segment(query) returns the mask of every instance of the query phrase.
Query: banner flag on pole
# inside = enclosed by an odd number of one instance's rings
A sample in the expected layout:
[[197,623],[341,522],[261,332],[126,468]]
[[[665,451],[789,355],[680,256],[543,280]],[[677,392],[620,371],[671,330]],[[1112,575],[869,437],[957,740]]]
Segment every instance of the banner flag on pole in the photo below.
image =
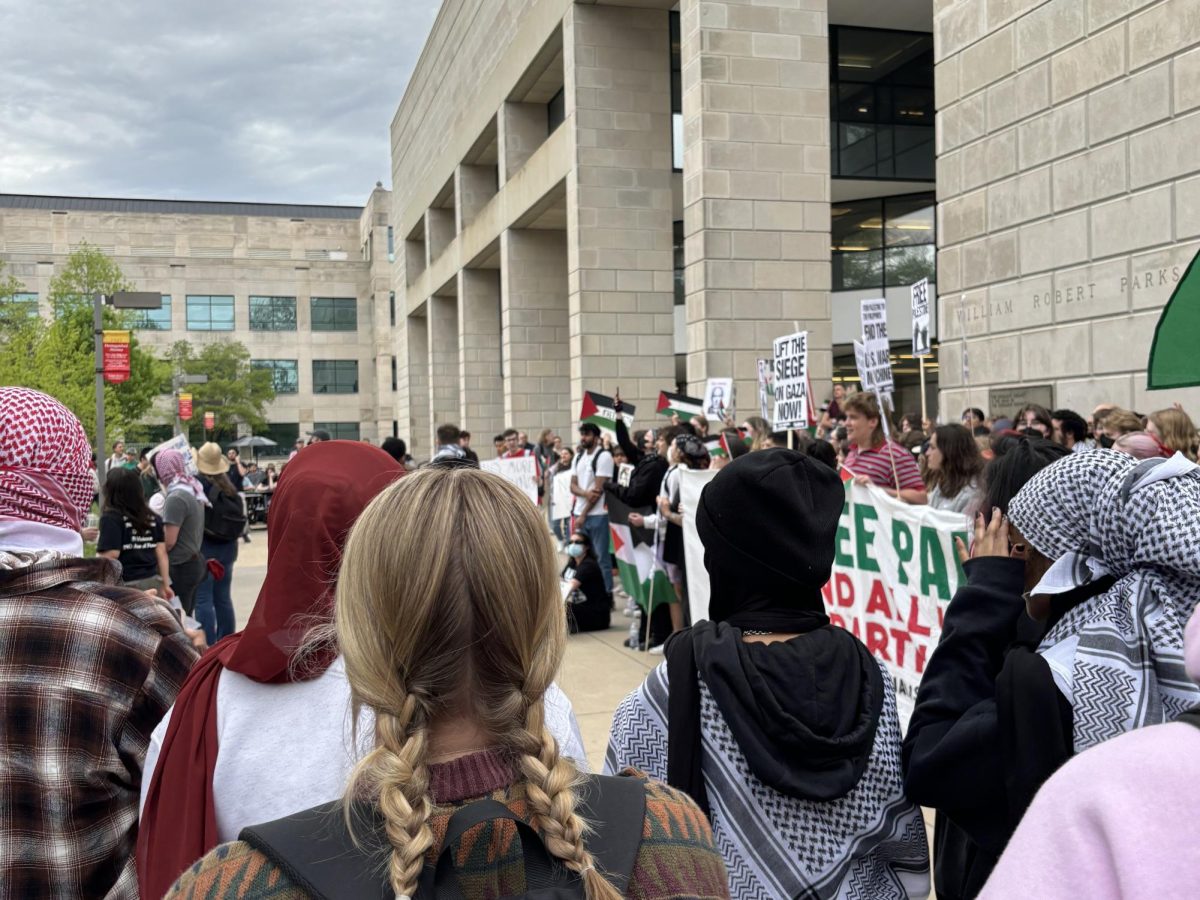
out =
[[104,330],[102,336],[102,360],[104,380],[109,383],[123,383],[129,379],[131,372],[131,354],[130,331],[126,330]]
[[[1196,255],[1174,289],[1162,312],[1156,328],[1147,366],[1147,388],[1151,390],[1177,388],[1200,385],[1200,358],[1196,353],[1197,337],[1200,333],[1200,268],[1196,264],[1200,254]],[[963,367],[965,373],[967,365],[964,338]]]
[[676,394],[663,391],[659,394],[656,414],[668,417],[678,415],[681,421],[688,421],[701,415],[703,411],[703,400],[687,396],[683,394]]
[[[623,588],[648,615],[659,605],[675,598],[674,589],[665,573],[657,563],[655,555],[655,535],[653,529],[632,526],[627,518],[632,511],[648,516],[656,511],[653,507],[631,508],[611,493],[606,498],[611,532],[612,552],[616,559]],[[599,554],[603,552],[603,548],[595,548]]]
[[[610,432],[615,436],[615,423],[616,415],[613,398],[594,392],[588,391],[584,393],[579,422],[595,424],[602,430]],[[628,429],[632,429],[634,421],[635,407],[631,404],[623,402],[622,415]]]

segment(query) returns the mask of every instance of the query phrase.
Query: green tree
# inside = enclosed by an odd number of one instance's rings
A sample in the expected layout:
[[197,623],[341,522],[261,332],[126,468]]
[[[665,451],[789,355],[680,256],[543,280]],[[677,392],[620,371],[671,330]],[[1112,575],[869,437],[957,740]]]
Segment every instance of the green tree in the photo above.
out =
[[[39,390],[58,398],[80,419],[88,433],[94,435],[95,421],[93,294],[128,290],[132,287],[117,265],[98,249],[83,243],[71,254],[62,270],[52,278],[48,292],[55,315],[49,323],[34,315],[17,324],[0,344],[0,384],[18,384]],[[106,432],[115,439],[150,412],[155,398],[170,389],[170,366],[139,346],[136,335],[131,335],[131,376],[125,383],[104,385]],[[127,314],[105,307],[102,318],[105,329],[128,328]]]
[[30,304],[14,301],[15,295],[24,291],[24,284],[12,274],[5,274],[5,263],[0,259],[0,344],[6,343],[14,336],[24,324],[36,314],[36,309]]
[[216,432],[235,433],[240,423],[261,431],[266,425],[266,406],[276,397],[271,369],[252,366],[249,351],[240,341],[219,340],[196,348],[186,341],[178,341],[170,348],[169,359],[176,374],[207,375],[208,383],[187,385],[185,389],[193,395],[194,418],[185,427],[202,423],[203,413],[214,412]]

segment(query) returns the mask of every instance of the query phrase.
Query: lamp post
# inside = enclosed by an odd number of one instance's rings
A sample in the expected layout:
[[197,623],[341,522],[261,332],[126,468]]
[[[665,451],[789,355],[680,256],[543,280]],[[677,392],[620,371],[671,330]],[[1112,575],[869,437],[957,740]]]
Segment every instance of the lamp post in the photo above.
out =
[[182,419],[179,414],[179,402],[178,398],[179,390],[182,386],[192,384],[206,384],[209,380],[207,374],[200,374],[196,375],[180,373],[175,373],[172,378],[172,384],[175,401],[175,433],[177,436],[183,433]]
[[94,337],[96,425],[95,434],[97,462],[97,474],[102,485],[107,475],[107,460],[105,442],[103,335],[103,307],[106,303],[117,309],[162,309],[162,293],[146,292],[116,292],[111,295],[93,294],[93,315]]

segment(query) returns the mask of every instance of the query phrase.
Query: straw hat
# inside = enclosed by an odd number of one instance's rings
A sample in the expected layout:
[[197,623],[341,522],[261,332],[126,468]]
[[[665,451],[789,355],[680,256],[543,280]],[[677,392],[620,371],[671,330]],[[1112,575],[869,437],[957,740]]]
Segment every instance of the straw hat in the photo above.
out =
[[201,446],[196,455],[196,465],[199,472],[206,475],[226,474],[230,467],[230,462],[222,453],[220,446],[214,442],[207,442]]

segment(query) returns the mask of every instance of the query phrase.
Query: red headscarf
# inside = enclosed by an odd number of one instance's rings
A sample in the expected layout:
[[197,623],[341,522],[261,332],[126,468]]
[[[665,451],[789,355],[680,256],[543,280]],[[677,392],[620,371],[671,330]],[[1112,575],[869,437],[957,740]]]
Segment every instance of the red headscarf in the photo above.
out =
[[222,669],[227,668],[267,684],[312,679],[325,671],[336,656],[332,648],[305,660],[301,671],[292,670],[292,658],[314,620],[326,620],[332,615],[335,579],[348,531],[370,501],[405,470],[381,449],[360,442],[330,441],[309,446],[288,463],[270,507],[268,531],[268,572],[246,629],[219,642],[195,665],[178,695],[142,813],[137,848],[137,867],[141,897],[162,897],[186,868],[218,844],[212,781],[218,750],[216,726],[217,687]]

